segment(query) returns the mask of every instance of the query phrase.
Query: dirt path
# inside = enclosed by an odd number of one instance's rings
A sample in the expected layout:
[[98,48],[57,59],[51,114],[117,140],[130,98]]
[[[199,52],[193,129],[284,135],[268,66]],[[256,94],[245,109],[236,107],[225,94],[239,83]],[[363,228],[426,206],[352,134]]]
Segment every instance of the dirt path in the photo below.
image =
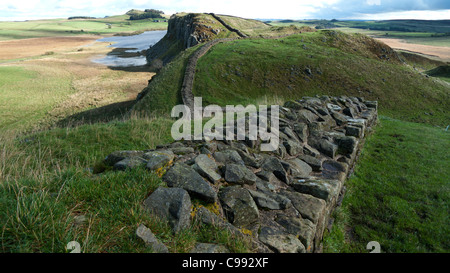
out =
[[433,46],[416,44],[408,43],[405,41],[400,39],[378,38],[374,38],[380,41],[395,49],[400,49],[419,53],[437,58],[441,60],[449,62],[450,60],[450,47]]
[[48,52],[58,52],[63,51],[88,44],[89,42],[93,42],[102,37],[96,36],[73,36],[71,37],[53,37],[35,38],[16,40],[0,41],[0,60],[6,60],[24,58],[42,55]]

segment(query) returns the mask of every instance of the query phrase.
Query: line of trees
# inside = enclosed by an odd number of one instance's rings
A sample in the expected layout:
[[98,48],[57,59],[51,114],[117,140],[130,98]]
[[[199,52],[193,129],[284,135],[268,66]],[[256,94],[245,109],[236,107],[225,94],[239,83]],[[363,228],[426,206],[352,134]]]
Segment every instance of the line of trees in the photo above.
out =
[[74,16],[72,17],[68,17],[68,20],[77,19],[96,19],[96,17],[81,16]]

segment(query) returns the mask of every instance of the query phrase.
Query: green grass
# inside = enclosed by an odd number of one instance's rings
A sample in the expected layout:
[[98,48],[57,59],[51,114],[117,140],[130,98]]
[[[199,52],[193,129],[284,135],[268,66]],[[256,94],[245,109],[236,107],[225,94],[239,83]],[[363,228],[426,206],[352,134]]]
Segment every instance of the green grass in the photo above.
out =
[[[194,86],[194,95],[203,97],[204,105],[211,104],[254,104],[264,97],[275,97],[283,100],[296,99],[306,96],[313,96],[317,94],[359,96],[369,100],[378,100],[381,114],[400,119],[418,122],[429,122],[443,126],[448,123],[449,115],[447,110],[450,99],[448,86],[425,77],[409,67],[394,61],[381,61],[377,56],[381,50],[379,44],[360,35],[350,35],[338,32],[335,37],[332,31],[299,34],[281,39],[259,39],[241,40],[217,45],[199,60]],[[308,68],[312,75],[305,73]],[[425,114],[432,112],[433,116]]]
[[369,137],[365,144],[364,149],[352,177],[346,182],[347,190],[342,207],[335,213],[336,221],[331,233],[325,236],[325,251],[330,252],[369,252],[365,249],[368,242],[377,240],[380,244],[382,252],[394,253],[441,252],[450,252],[450,223],[449,218],[450,182],[450,159],[448,152],[450,146],[449,133],[441,129],[422,124],[412,123],[381,117],[375,133]]
[[63,70],[57,70],[53,67],[47,66],[36,67],[36,69],[30,69],[19,66],[2,66],[0,69],[0,116],[2,117],[0,121],[0,129],[3,130],[27,128],[43,119],[49,110],[73,92],[70,73]]
[[[96,34],[101,35],[108,34],[112,34],[120,32],[132,32],[146,30],[162,30],[167,29],[168,22],[154,22],[149,19],[132,21],[128,20],[129,16],[127,15],[123,15],[119,16],[112,16],[107,18],[95,19],[79,19],[73,20],[63,19],[33,20],[21,22],[0,22],[0,40],[22,39],[29,38],[46,37],[65,36],[85,34]],[[111,28],[110,28],[105,24],[111,24]]]
[[185,69],[189,57],[200,45],[192,47],[180,53],[169,63],[162,68],[158,75],[153,78],[147,88],[148,92],[146,96],[134,106],[133,111],[137,113],[144,113],[148,114],[153,112],[169,114],[174,105],[183,104],[180,92],[184,77]]
[[[125,172],[106,172],[99,174],[93,173],[92,168],[102,161],[107,154],[119,150],[129,150],[150,149],[159,144],[171,142],[170,128],[173,120],[163,117],[154,118],[132,117],[128,120],[99,124],[84,125],[74,128],[64,128],[48,130],[24,136],[2,136],[0,143],[0,209],[1,235],[0,246],[1,252],[64,252],[68,242],[75,241],[80,243],[82,252],[151,252],[135,235],[136,228],[142,223],[149,227],[168,247],[171,252],[187,252],[198,242],[217,242],[225,244],[233,252],[248,252],[247,242],[235,238],[228,232],[196,223],[174,236],[168,224],[149,215],[142,207],[143,200],[159,186],[165,186],[160,177],[142,168]],[[76,224],[75,217],[84,216],[86,220],[83,224]]]
[[[126,172],[110,172],[100,175],[93,175],[87,172],[75,168],[71,168],[53,177],[49,177],[44,181],[38,181],[31,179],[21,179],[13,183],[6,183],[0,186],[1,197],[0,202],[2,209],[0,217],[4,225],[2,229],[2,240],[0,248],[3,252],[28,252],[51,253],[66,252],[65,248],[68,242],[74,241],[79,242],[83,253],[104,253],[151,252],[135,234],[136,228],[141,224],[145,224],[162,242],[166,244],[171,252],[188,252],[198,242],[214,242],[221,243],[236,252],[243,252],[248,251],[245,242],[236,239],[229,232],[197,223],[175,235],[171,231],[170,227],[167,222],[156,219],[143,209],[142,202],[147,196],[159,186],[165,186],[158,176],[143,169]],[[86,222],[77,225],[75,218],[85,216]]]

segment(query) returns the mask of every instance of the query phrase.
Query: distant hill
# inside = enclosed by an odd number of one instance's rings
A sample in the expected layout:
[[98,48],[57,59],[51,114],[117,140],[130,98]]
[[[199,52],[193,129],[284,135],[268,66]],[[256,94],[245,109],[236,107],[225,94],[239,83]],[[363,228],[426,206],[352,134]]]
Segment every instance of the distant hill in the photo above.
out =
[[288,24],[297,23],[311,25],[320,28],[334,28],[343,27],[363,29],[369,30],[388,31],[415,32],[440,33],[444,34],[446,33],[450,33],[450,20],[382,20],[378,21],[370,20],[338,20],[334,19],[332,20],[272,20],[271,23],[276,24]]

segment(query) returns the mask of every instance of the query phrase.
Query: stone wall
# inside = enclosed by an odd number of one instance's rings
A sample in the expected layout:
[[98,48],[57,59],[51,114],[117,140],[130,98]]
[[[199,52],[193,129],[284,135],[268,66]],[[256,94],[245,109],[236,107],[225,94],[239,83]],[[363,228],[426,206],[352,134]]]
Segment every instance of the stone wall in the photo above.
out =
[[180,91],[181,95],[184,105],[186,105],[191,109],[193,109],[194,100],[193,91],[193,85],[195,77],[196,70],[196,66],[199,58],[206,54],[213,46],[219,43],[231,41],[237,38],[225,38],[223,39],[216,39],[212,41],[208,42],[194,52],[189,58],[186,67],[183,81],[182,86]]
[[[143,167],[161,176],[167,186],[158,188],[142,203],[148,212],[168,221],[175,234],[196,220],[225,228],[237,236],[246,236],[252,239],[255,252],[279,252],[283,253],[302,252],[321,252],[323,233],[330,223],[330,217],[335,207],[342,201],[345,182],[354,165],[365,138],[377,121],[377,103],[354,97],[323,97],[308,97],[295,101],[288,101],[280,110],[279,121],[280,142],[277,150],[273,152],[260,152],[261,140],[225,141],[210,140],[194,141],[180,141],[143,151],[119,151],[106,156],[105,163],[117,171],[124,171],[139,167]],[[140,227],[136,234],[146,241],[154,242],[155,238],[147,227]],[[203,245],[191,251],[196,252],[209,251],[225,252],[223,246]],[[191,207],[194,198],[211,205],[203,207]],[[154,248],[167,250],[158,241]]]
[[248,37],[248,36],[244,34],[238,29],[234,28],[228,24],[221,18],[217,15],[213,13],[210,13],[211,17],[212,16],[224,26],[230,31],[234,32],[240,36],[240,37],[244,38]]

